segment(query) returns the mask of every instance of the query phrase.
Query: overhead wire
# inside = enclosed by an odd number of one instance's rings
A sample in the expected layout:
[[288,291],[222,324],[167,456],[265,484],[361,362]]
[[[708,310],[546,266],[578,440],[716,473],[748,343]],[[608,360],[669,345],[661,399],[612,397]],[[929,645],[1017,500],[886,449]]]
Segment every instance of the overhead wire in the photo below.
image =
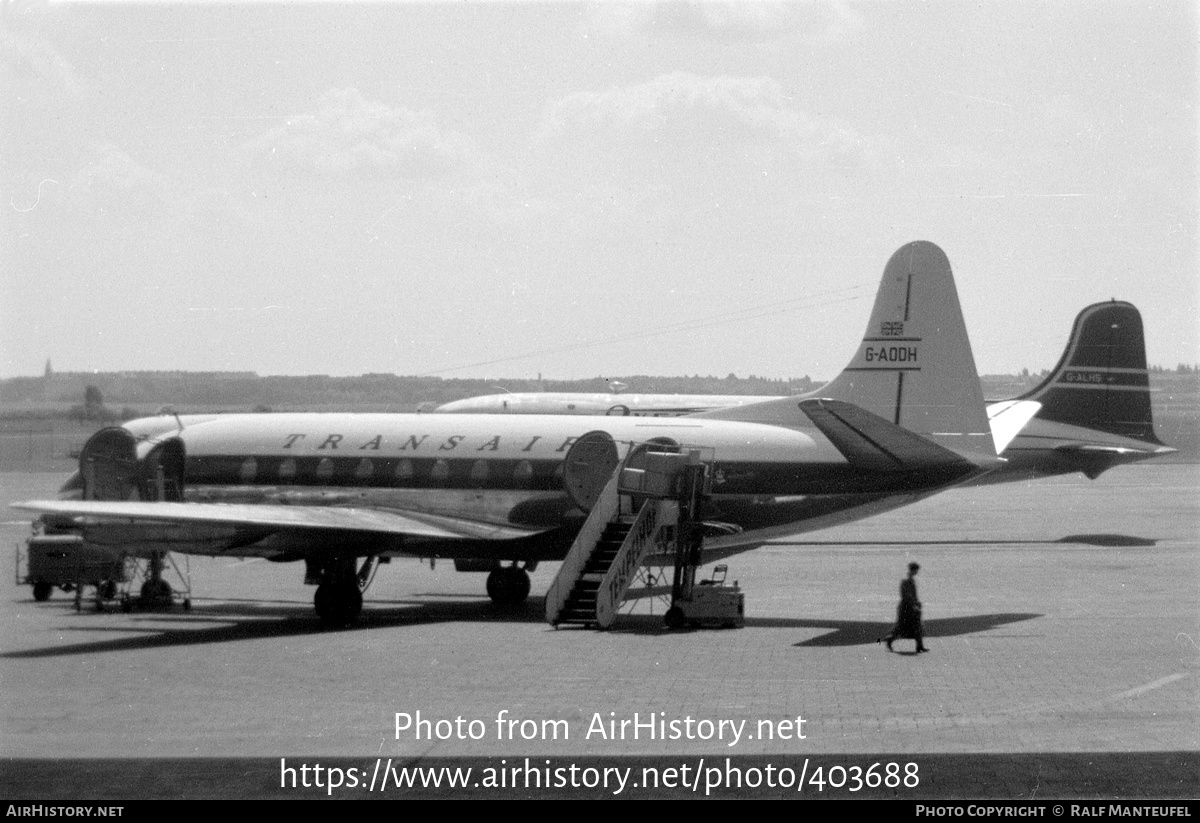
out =
[[[534,350],[518,354],[439,369],[421,373],[416,376],[434,376],[461,370],[521,360],[529,358],[627,342],[683,332],[688,332],[730,323],[781,315],[825,306],[851,302],[862,299],[862,293],[813,302],[815,298],[863,290],[869,284],[862,283],[783,301],[775,301],[720,314],[680,321],[630,335],[617,335],[549,348]],[[768,307],[773,310],[754,314],[749,314]],[[792,302],[802,304],[783,308]]]

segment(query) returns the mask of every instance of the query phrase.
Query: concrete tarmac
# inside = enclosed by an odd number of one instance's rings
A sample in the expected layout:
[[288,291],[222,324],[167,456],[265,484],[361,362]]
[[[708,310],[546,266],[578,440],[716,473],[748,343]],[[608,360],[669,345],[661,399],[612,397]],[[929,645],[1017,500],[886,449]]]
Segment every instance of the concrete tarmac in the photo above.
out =
[[[388,789],[383,796],[612,796],[622,769],[632,776],[617,796],[784,796],[938,798],[1195,798],[1200,790],[1200,465],[1117,468],[1094,482],[1080,476],[957,491],[852,526],[797,536],[726,560],[747,596],[745,628],[667,632],[661,602],[641,602],[609,632],[552,628],[543,621],[541,600],[558,564],[538,568],[527,608],[498,612],[483,595],[484,575],[455,573],[451,564],[404,559],[380,567],[359,625],[343,632],[319,629],[299,564],[191,558],[192,610],[76,612],[69,594],[39,604],[9,576],[0,588],[0,756],[0,794],[7,798],[280,797],[365,796],[380,774],[403,768],[471,767],[476,777],[464,788]],[[906,564],[916,559],[929,655],[914,655],[911,640],[897,640],[893,654],[875,641],[890,628]],[[0,481],[12,500],[46,495],[56,476],[3,474]],[[29,531],[14,511],[0,533],[10,547]],[[317,786],[316,764],[341,770],[340,787]]]

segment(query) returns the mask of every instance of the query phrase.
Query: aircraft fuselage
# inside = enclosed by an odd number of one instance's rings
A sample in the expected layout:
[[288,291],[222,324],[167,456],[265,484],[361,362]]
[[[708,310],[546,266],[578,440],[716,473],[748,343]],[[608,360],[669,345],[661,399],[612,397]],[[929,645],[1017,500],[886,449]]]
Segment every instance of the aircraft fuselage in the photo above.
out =
[[[467,416],[412,414],[257,414],[186,418],[181,431],[175,418],[149,418],[124,425],[138,439],[137,456],[140,460],[165,441],[179,439],[185,454],[185,498],[197,502],[349,506],[400,510],[536,532],[579,524],[583,516],[564,489],[563,462],[572,445],[586,433],[603,429],[616,443],[621,457],[633,445],[653,441],[698,450],[711,465],[712,494],[706,518],[728,525],[737,533],[709,540],[713,549],[762,541],[768,537],[835,525],[898,506],[952,483],[970,471],[970,466],[939,466],[880,472],[853,466],[817,428],[798,424],[790,427],[705,419],[589,418],[577,416]],[[453,556],[462,546],[405,538],[403,552],[419,553],[438,543],[440,556]],[[286,540],[275,533],[265,554],[287,551]],[[479,556],[474,545],[463,556]],[[540,556],[560,551],[543,547]]]

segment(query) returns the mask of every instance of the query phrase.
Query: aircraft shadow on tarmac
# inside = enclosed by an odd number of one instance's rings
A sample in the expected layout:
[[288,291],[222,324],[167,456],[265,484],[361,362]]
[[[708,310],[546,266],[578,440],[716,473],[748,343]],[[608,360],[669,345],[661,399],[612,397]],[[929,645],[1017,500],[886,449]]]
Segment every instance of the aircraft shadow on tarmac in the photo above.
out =
[[874,546],[878,547],[904,546],[955,545],[972,546],[1080,544],[1107,547],[1149,547],[1156,546],[1158,541],[1154,539],[1120,534],[1079,534],[1040,540],[1023,539],[1015,540],[936,540],[892,541],[867,540],[859,541],[774,541],[765,545],[777,547],[799,547]]
[[[68,627],[71,632],[91,632],[111,637],[92,642],[0,653],[0,659],[24,659],[126,651],[317,634],[337,634],[338,630],[328,629],[317,619],[310,604],[297,601],[220,600],[208,602],[196,597],[190,611],[166,610],[136,610],[130,619],[99,625],[79,625],[90,617],[103,618],[103,614],[84,612],[78,616],[78,622]],[[532,598],[520,607],[499,608],[488,599],[455,594],[452,600],[368,600],[359,621],[345,631],[365,631],[446,622],[544,623],[544,599]],[[220,625],[205,625],[220,620]]]
[[[747,617],[744,625],[748,628],[776,628],[829,629],[826,633],[792,645],[803,648],[872,645],[891,630],[892,622],[866,621],[851,621],[793,618],[761,618]],[[1007,624],[1038,618],[1044,616],[1036,613],[1007,613],[936,619],[923,621],[925,639],[972,634],[988,631]],[[677,633],[664,627],[662,616],[640,615],[624,615],[610,631],[617,633],[644,634],[652,635]]]
[[[68,630],[109,636],[92,642],[0,653],[0,659],[26,659],[127,651],[329,633],[337,633],[322,626],[307,603],[296,601],[220,600],[209,602],[197,598],[189,612],[169,611],[135,612],[131,619],[97,625],[78,625],[92,616],[84,612]],[[487,599],[458,594],[428,594],[421,597],[444,597],[450,599],[370,600],[359,621],[346,631],[367,631],[447,622],[544,623],[544,599],[532,598],[520,607],[498,608]],[[794,644],[798,647],[830,647],[872,644],[889,630],[892,624],[875,621],[845,621],[798,618],[750,618],[744,622],[748,628],[778,628],[829,629],[825,634]],[[923,622],[926,639],[984,632],[1006,624],[1041,617],[1031,613],[1011,613],[936,619]],[[621,614],[610,632],[619,634],[664,635],[675,633],[665,627],[662,614]],[[218,620],[220,625],[205,625]]]
[[1055,543],[1077,543],[1097,546],[1126,547],[1148,547],[1157,545],[1157,541],[1153,539],[1113,534],[1085,534],[1081,535],[1072,535],[1058,539]]

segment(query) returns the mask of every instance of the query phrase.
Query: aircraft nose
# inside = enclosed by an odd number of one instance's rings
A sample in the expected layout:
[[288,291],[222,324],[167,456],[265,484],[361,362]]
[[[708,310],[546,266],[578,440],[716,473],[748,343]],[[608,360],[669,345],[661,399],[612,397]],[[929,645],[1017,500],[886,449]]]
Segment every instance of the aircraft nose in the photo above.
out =
[[502,411],[499,403],[485,398],[469,398],[444,404],[434,409],[434,413],[498,413]]

